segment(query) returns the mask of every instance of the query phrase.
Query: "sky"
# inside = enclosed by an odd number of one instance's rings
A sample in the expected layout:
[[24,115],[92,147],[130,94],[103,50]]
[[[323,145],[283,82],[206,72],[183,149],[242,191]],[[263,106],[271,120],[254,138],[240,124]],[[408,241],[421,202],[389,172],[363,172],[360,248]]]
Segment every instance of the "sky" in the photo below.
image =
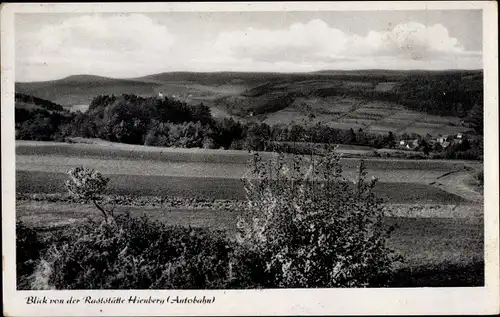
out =
[[17,13],[15,19],[16,81],[26,82],[60,79],[71,75],[86,74],[120,78],[130,78],[171,71],[246,71],[269,72],[302,72],[322,70],[387,69],[395,70],[416,69],[482,69],[482,14],[480,10],[435,10],[413,11],[389,11],[241,12],[195,12],[70,14],[66,13]]

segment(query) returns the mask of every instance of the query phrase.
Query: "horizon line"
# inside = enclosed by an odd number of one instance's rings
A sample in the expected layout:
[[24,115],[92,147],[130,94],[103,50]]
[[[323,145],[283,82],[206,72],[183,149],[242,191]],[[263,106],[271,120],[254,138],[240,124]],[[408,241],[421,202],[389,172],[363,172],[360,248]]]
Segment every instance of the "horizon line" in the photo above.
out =
[[78,76],[96,77],[105,79],[124,80],[132,80],[143,79],[147,77],[165,74],[185,73],[186,74],[221,74],[225,73],[242,74],[281,74],[285,75],[306,74],[319,74],[329,72],[344,72],[348,73],[363,72],[372,72],[377,71],[398,73],[411,72],[430,72],[434,73],[445,72],[483,72],[484,68],[468,69],[403,69],[399,70],[393,69],[382,69],[372,68],[370,69],[349,69],[351,70],[328,69],[312,71],[302,71],[284,72],[268,71],[270,72],[262,71],[233,71],[229,70],[213,71],[168,71],[149,74],[141,76],[127,77],[115,77],[92,74],[78,74],[70,75],[60,78],[43,80],[25,81],[14,81],[14,83],[37,83],[59,81]]

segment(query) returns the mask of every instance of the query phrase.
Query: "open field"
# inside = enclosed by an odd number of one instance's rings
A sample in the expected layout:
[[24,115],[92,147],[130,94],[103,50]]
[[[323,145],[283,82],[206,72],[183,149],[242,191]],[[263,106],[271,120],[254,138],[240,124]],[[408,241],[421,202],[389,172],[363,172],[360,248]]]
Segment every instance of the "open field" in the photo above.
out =
[[[420,112],[408,110],[397,104],[373,100],[345,97],[328,97],[326,98],[299,98],[289,107],[263,115],[263,121],[270,124],[294,122],[298,124],[313,125],[320,122],[337,129],[362,129],[369,132],[386,133],[390,131],[394,133],[413,132],[423,135],[428,133],[432,135],[443,134],[450,134],[467,131],[467,128],[460,125],[460,118],[444,117],[426,114]],[[312,112],[313,118],[309,117]]]
[[[99,140],[89,144],[80,143],[76,144],[53,142],[25,141],[16,140],[16,156],[59,156],[119,160],[139,160],[173,162],[186,162],[236,164],[246,165],[252,154],[248,151],[230,150],[215,150],[194,148],[190,149],[182,148],[166,148],[115,143]],[[367,169],[388,170],[417,170],[421,171],[438,170],[450,171],[466,167],[475,168],[481,167],[482,163],[477,161],[443,160],[416,160],[394,159],[382,159],[371,158],[363,160]],[[342,159],[343,168],[356,168],[359,163],[359,158],[347,158]],[[363,147],[341,145],[338,152],[343,153],[351,150],[370,151]],[[270,159],[276,157],[276,153],[262,152],[258,154],[264,159]]]
[[[192,197],[241,200],[245,199],[244,184],[239,179],[229,178],[199,177],[157,176],[115,174],[109,175],[110,181],[109,185],[111,194],[128,195],[140,195]],[[411,183],[380,183],[375,186],[375,193],[388,203],[432,203],[455,204],[466,202],[461,197],[428,185]],[[66,192],[63,182],[69,178],[65,173],[54,173],[34,171],[16,171],[16,188],[18,192],[27,193],[61,193]]]
[[[151,160],[105,159],[90,157],[77,157],[54,155],[39,156],[35,155],[19,155],[16,161],[17,170],[25,171],[61,173],[78,166],[85,166],[93,168],[109,175],[122,174],[154,176],[190,177],[205,178],[228,178],[241,179],[247,172],[248,168],[247,164],[229,163],[197,162],[163,161]],[[392,170],[371,168],[368,172],[368,178],[375,177],[381,182],[429,184],[450,170],[445,169],[425,170],[414,170],[396,169]],[[356,167],[346,162],[343,175],[348,179],[354,179],[356,175]],[[307,166],[302,168],[305,170]]]
[[[245,151],[234,151],[171,149],[114,144],[74,144],[34,142],[17,142],[16,151],[17,192],[42,193],[66,192],[63,185],[68,170],[81,165],[95,169],[110,177],[110,186],[113,194],[128,195],[189,196],[210,197],[220,199],[244,199],[244,191],[241,179],[246,173],[251,155]],[[443,176],[455,172],[463,172],[465,168],[476,168],[480,166],[477,162],[443,161],[418,161],[367,159],[365,163],[369,177],[375,176],[379,179],[375,192],[389,203],[438,203],[449,204],[466,203],[467,200],[458,195],[443,190],[431,185]],[[355,178],[359,159],[347,158],[341,160],[344,171],[344,176],[351,180]],[[271,159],[276,155],[272,153],[262,153],[263,160]]]

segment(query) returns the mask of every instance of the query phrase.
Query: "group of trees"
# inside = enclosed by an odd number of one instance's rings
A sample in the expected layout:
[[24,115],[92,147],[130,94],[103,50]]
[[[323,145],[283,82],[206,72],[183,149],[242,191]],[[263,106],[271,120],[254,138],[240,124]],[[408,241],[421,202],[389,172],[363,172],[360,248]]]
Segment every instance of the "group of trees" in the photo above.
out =
[[460,74],[450,73],[438,76],[426,77],[408,77],[398,89],[398,93],[401,97],[401,103],[409,108],[440,115],[449,115],[462,117],[466,117],[469,111],[475,103],[483,104],[483,90],[482,75],[463,76]]
[[269,126],[268,124],[255,122],[244,124],[229,118],[215,119],[211,116],[210,109],[202,104],[194,106],[172,99],[144,98],[133,95],[124,95],[120,96],[99,96],[93,99],[87,112],[72,114],[68,112],[51,112],[44,110],[30,111],[18,108],[15,119],[20,123],[18,137],[22,139],[55,140],[70,136],[77,136],[103,139],[115,142],[156,146],[195,147],[258,150],[267,150],[277,142],[299,142],[353,144],[373,146],[377,148],[394,146],[395,139],[391,132],[385,136],[367,133],[360,129],[357,131],[336,129],[320,124],[308,128],[298,124]]
[[21,139],[46,141],[59,139],[61,134],[61,127],[71,122],[73,115],[61,106],[46,100],[27,95],[15,93],[15,118],[16,138]]
[[90,103],[88,112],[76,114],[67,130],[74,136],[79,136],[104,139],[109,141],[133,144],[142,144],[156,146],[197,147],[206,147],[213,143],[212,134],[217,125],[210,112],[209,108],[202,104],[194,106],[172,99],[144,98],[133,95],[124,95],[119,97],[113,96],[98,96]]
[[305,126],[297,124],[287,125],[278,125],[270,126],[264,123],[251,123],[245,127],[244,149],[265,150],[278,146],[286,148],[291,143],[326,144],[343,144],[367,146],[378,148],[393,148],[396,143],[396,139],[392,132],[385,135],[369,133],[361,129],[356,130],[352,129],[336,129],[323,124],[318,124],[311,126]]

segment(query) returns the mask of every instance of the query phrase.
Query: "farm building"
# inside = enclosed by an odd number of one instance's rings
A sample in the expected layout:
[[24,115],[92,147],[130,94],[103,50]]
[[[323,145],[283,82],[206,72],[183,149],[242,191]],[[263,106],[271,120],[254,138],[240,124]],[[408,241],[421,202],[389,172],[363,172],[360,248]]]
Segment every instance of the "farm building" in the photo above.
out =
[[444,135],[446,136],[441,136],[434,141],[438,143],[444,148],[446,148],[454,144],[462,144],[465,138],[465,135],[462,133],[458,133],[455,135],[450,135],[452,136]]
[[420,140],[418,139],[414,139],[412,140],[402,140],[399,142],[399,146],[402,148],[409,149],[409,150],[417,148],[420,144]]
[[442,136],[438,137],[436,141],[440,144],[443,145],[444,142],[447,142],[450,137],[447,135]]

